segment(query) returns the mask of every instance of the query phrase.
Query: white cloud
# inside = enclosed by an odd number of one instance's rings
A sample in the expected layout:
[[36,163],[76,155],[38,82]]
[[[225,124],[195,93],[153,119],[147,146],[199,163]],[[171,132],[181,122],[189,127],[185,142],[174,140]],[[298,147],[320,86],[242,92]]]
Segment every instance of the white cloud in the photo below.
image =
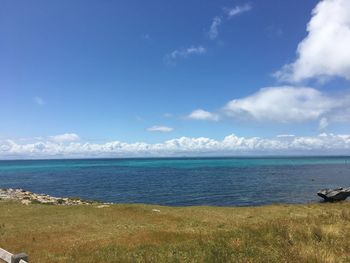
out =
[[149,128],[147,128],[147,131],[154,132],[162,132],[164,133],[173,131],[174,129],[170,127],[164,126],[160,126],[156,125],[154,126],[153,126]]
[[40,97],[37,96],[33,98],[34,102],[38,105],[41,106],[45,105],[45,101]]
[[231,18],[240,14],[251,10],[252,8],[253,7],[249,4],[245,4],[245,5],[236,6],[232,8],[225,8],[225,10],[227,14],[228,18]]
[[307,87],[296,88],[298,87],[282,86],[284,87],[270,87],[261,89],[257,92],[247,97],[230,101],[224,108],[224,112],[229,116],[236,117],[249,117],[260,121],[293,122],[299,122],[317,120],[339,109],[346,107],[350,107],[350,102],[346,102],[341,98],[329,96],[315,89]]
[[208,35],[211,40],[213,40],[217,38],[219,34],[219,27],[226,19],[230,19],[235,16],[248,11],[252,9],[252,6],[249,4],[244,4],[246,5],[236,6],[232,8],[224,8],[224,10],[226,14],[226,16],[221,15],[219,16],[214,17],[212,22],[208,31]]
[[281,123],[291,123],[318,122],[320,130],[324,130],[332,123],[350,123],[350,90],[346,90],[341,93],[328,94],[313,88],[307,87],[278,86],[276,87],[269,87],[263,88],[256,92],[248,96],[231,100],[223,107],[215,113],[213,113],[200,109],[195,110],[185,117],[188,119],[217,121],[226,118],[243,119],[253,121],[267,121]]
[[218,121],[219,119],[219,115],[214,113],[209,112],[201,109],[198,109],[193,111],[185,118],[190,119],[197,120],[201,120]]
[[311,78],[318,78],[323,79],[328,77],[337,76],[350,80],[350,0],[322,0],[315,8],[312,12],[312,17],[307,27],[308,36],[298,45],[297,52],[297,58],[295,62],[286,65],[279,71],[274,74],[280,81],[297,82]]
[[204,47],[200,45],[198,46],[192,46],[188,48],[175,50],[165,56],[165,62],[169,64],[176,64],[176,60],[180,58],[186,58],[193,55],[202,55],[206,53],[207,51],[208,50]]
[[221,155],[280,154],[350,154],[350,135],[322,134],[315,136],[307,136],[303,137],[295,136],[281,136],[273,138],[245,137],[241,137],[231,134],[222,140],[218,140],[202,137],[197,138],[183,137],[170,140],[160,143],[150,144],[142,142],[130,143],[115,141],[100,144],[92,143],[69,142],[63,143],[48,141],[39,141],[32,143],[21,143],[10,140],[0,141],[0,159],[29,158],[57,158],[80,157],[122,157],[157,156],[176,156]]
[[63,134],[52,136],[49,137],[50,140],[59,143],[70,142],[79,141],[80,139],[80,138],[77,134],[73,133],[67,133]]
[[213,40],[213,39],[217,38],[219,31],[218,33],[218,28],[222,22],[222,19],[218,16],[216,16],[213,20],[208,33],[209,38]]

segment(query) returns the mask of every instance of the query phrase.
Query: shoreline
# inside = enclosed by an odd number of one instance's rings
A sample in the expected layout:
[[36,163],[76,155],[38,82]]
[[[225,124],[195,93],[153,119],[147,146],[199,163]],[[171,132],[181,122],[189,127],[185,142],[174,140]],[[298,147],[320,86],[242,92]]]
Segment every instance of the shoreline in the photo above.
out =
[[[249,208],[269,206],[280,206],[307,205],[320,204],[325,203],[321,198],[319,202],[293,203],[273,203],[261,205],[232,206],[210,205],[198,205],[178,206],[164,205],[160,204],[138,203],[122,203],[106,202],[95,200],[83,199],[79,197],[57,197],[42,193],[37,193],[31,192],[21,188],[0,188],[0,201],[14,201],[19,202],[24,205],[35,204],[53,205],[62,206],[90,205],[111,205],[115,204],[126,205],[146,205],[164,207],[207,207],[230,208],[242,208],[246,207]],[[341,202],[348,202],[345,200]]]
[[77,198],[67,197],[56,197],[45,194],[41,194],[35,193],[19,188],[12,189],[11,187],[7,189],[0,189],[0,200],[14,201],[18,201],[24,205],[35,204],[58,205],[63,206],[86,205],[99,204],[103,204],[107,205],[112,203],[108,203],[96,201],[82,199],[78,197]]

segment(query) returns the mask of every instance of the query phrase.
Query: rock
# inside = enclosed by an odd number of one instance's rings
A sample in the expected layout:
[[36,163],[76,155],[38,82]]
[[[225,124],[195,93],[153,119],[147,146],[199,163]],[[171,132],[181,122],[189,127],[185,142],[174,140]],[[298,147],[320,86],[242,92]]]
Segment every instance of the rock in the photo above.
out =
[[27,205],[31,204],[31,201],[27,199],[25,199],[21,201],[22,204]]
[[12,200],[19,201],[23,204],[27,205],[33,203],[45,204],[54,205],[64,205],[68,206],[75,205],[90,205],[97,202],[90,201],[77,198],[63,198],[55,197],[44,194],[37,194],[21,189],[0,189],[0,199],[7,200]]
[[346,199],[346,198],[350,196],[350,188],[343,188],[339,187],[341,188],[329,189],[323,189],[317,192],[317,195],[323,198],[327,202],[341,201]]
[[111,206],[108,205],[101,205],[97,206],[97,208],[106,208]]

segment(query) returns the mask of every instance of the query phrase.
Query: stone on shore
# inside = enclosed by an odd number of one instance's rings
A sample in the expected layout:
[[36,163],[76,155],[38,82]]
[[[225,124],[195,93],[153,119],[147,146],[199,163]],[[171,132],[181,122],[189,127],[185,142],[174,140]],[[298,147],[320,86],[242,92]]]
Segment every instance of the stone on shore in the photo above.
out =
[[7,189],[0,189],[0,200],[9,200],[20,201],[22,204],[27,205],[31,204],[36,203],[51,205],[63,205],[67,206],[76,205],[89,205],[97,202],[88,201],[75,198],[63,198],[55,197],[44,194],[38,194],[23,190],[24,189],[14,189],[11,188]]

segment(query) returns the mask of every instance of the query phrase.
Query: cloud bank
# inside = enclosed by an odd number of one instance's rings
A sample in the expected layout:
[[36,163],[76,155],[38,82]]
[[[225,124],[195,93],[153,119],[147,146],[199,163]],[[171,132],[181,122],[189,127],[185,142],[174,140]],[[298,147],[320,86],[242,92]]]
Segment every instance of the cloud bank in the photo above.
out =
[[143,142],[129,143],[115,141],[99,144],[86,142],[86,143],[75,142],[59,143],[47,140],[43,140],[31,143],[22,144],[11,140],[0,141],[0,159],[50,158],[77,158],[100,157],[128,157],[173,156],[216,156],[239,155],[267,155],[271,154],[275,155],[304,154],[308,155],[325,154],[350,154],[350,135],[322,134],[316,136],[302,137],[287,135],[289,136],[278,136],[274,138],[246,137],[242,137],[232,134],[222,140],[218,140],[202,137],[195,138],[185,137],[178,138],[159,143],[151,144]]
[[57,143],[71,142],[75,141],[79,141],[80,139],[80,138],[77,134],[73,133],[66,133],[64,134],[57,135],[53,136],[50,136],[49,139]]
[[307,27],[308,36],[299,43],[297,50],[297,59],[293,63],[283,66],[283,68],[274,74],[280,81],[295,82],[299,82],[311,78],[319,78],[323,79],[328,77],[337,76],[350,80],[350,0],[323,0],[316,6],[312,12],[312,17]]

